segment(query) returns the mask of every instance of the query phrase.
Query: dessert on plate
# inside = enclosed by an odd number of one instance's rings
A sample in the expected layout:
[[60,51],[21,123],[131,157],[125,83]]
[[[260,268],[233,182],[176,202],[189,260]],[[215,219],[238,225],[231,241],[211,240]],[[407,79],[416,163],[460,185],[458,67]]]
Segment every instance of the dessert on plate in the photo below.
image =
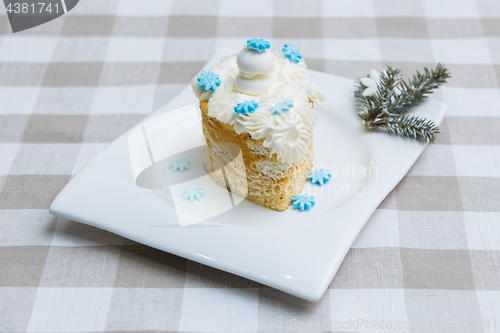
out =
[[[280,52],[270,53],[270,43],[262,39],[250,39],[240,53],[225,57],[215,66],[209,70],[200,72],[191,82],[192,89],[200,101],[204,138],[207,144],[204,158],[205,168],[217,184],[226,187],[234,193],[262,206],[281,211],[286,210],[292,203],[292,198],[302,190],[312,169],[314,153],[313,146],[313,128],[317,119],[316,110],[324,99],[324,93],[319,86],[309,81],[306,64],[299,50],[291,45],[285,44]],[[227,174],[223,176],[213,171],[223,168]],[[241,152],[243,159],[236,159]]]

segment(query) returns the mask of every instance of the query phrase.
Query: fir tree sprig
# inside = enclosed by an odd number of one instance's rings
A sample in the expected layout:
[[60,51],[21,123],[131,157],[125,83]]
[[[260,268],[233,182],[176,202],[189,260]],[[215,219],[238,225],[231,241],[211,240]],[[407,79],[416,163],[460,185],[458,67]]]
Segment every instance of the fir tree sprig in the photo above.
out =
[[[424,142],[432,142],[436,134],[439,133],[439,128],[433,121],[414,116],[402,115],[390,115],[387,119],[376,124],[386,129],[389,133],[409,137]],[[428,139],[432,137],[432,140]]]
[[406,83],[401,77],[399,69],[388,66],[376,77],[364,82],[373,86],[372,94],[366,94],[365,90],[369,87],[363,83],[363,79],[357,79],[355,95],[358,114],[364,121],[367,128],[383,128],[392,134],[408,137],[427,143],[433,142],[437,133],[439,133],[439,128],[433,121],[415,116],[404,116],[410,109],[424,101],[427,95],[444,83],[451,77],[449,70],[439,63],[435,69],[431,70],[424,67],[424,73],[417,72]]

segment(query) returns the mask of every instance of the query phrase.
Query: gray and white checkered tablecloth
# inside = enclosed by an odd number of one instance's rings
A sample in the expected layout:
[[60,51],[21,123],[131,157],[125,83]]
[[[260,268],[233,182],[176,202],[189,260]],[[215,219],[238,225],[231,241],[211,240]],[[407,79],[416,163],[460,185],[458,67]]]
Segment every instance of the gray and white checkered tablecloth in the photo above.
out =
[[[0,11],[0,332],[118,332],[128,331],[195,332],[270,332],[299,331],[298,326],[321,322],[324,326],[302,331],[435,331],[500,331],[500,0],[431,0],[413,1],[391,0],[294,1],[286,0],[217,1],[153,0],[81,0],[75,9],[60,18],[30,30],[12,34],[4,8]],[[313,304],[256,283],[150,248],[95,228],[49,215],[48,208],[55,196],[81,167],[120,134],[176,96],[217,49],[225,45],[238,50],[249,37],[264,37],[276,45],[291,43],[300,48],[310,68],[352,78],[388,64],[402,68],[405,73],[444,61],[452,70],[454,78],[434,95],[450,106],[436,143],[428,146],[413,168],[378,208],[357,239],[323,298]]]

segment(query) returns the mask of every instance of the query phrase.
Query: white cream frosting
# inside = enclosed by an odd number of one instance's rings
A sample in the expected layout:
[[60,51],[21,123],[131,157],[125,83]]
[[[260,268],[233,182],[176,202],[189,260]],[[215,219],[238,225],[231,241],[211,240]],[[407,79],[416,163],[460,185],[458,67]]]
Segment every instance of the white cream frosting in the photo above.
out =
[[307,67],[305,62],[302,58],[299,63],[294,63],[292,62],[282,54],[281,55],[275,54],[275,69],[273,73],[275,77],[274,80],[278,81],[278,82],[287,84],[295,82],[310,82],[307,74]]
[[[237,54],[223,58],[212,70],[220,76],[221,84],[215,91],[206,92],[198,86],[197,76],[194,77],[191,83],[194,92],[200,100],[208,100],[208,115],[233,126],[237,134],[249,133],[254,140],[265,138],[263,146],[269,149],[272,154],[276,153],[279,163],[283,164],[298,163],[307,154],[311,140],[312,129],[317,119],[316,110],[312,108],[309,99],[317,105],[324,100],[324,93],[320,87],[310,82],[307,73],[307,67],[303,59],[297,64],[291,62],[282,54],[274,53],[274,67],[268,75],[272,85],[264,94],[256,95],[251,95],[239,92],[235,87],[235,79],[239,72],[237,65]],[[239,114],[234,111],[234,107],[239,103],[253,100],[257,101],[259,105],[255,112],[244,115]],[[292,99],[294,106],[280,115],[272,114],[271,107],[286,99]]]
[[299,163],[302,158],[307,154],[311,140],[311,133],[309,133],[310,127],[306,126],[298,113],[284,113],[281,115],[274,115],[272,118],[272,124],[264,142],[264,147],[270,148],[272,154],[276,153],[279,161],[286,163],[288,162]]

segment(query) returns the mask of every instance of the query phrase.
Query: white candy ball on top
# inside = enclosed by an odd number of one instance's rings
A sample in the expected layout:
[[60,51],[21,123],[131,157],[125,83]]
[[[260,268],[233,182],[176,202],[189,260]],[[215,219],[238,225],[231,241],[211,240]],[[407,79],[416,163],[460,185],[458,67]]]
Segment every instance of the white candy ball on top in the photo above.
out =
[[270,43],[261,39],[250,39],[244,48],[239,54],[237,58],[237,65],[240,72],[235,79],[235,88],[240,92],[252,95],[259,95],[264,93],[270,88],[272,83],[269,76],[274,67],[274,55],[269,51]]
[[245,79],[240,73],[235,79],[235,88],[240,92],[251,95],[260,95],[268,91],[272,84],[272,82],[268,76],[263,76],[259,75],[251,79]]
[[274,65],[274,55],[267,49],[263,51],[259,51],[246,47],[238,54],[237,61],[237,65],[240,72],[256,74],[263,74],[267,73],[273,69]]

